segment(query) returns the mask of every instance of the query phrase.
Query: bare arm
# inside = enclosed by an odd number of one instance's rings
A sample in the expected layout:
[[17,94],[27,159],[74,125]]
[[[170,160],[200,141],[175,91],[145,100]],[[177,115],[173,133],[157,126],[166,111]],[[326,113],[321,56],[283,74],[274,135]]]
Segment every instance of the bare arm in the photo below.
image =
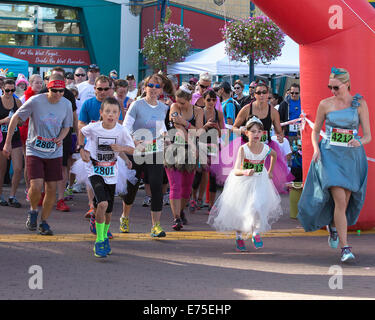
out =
[[241,109],[237,116],[233,125],[233,133],[234,133],[239,136],[243,132],[241,132],[240,128],[243,124],[247,118],[248,116],[250,105],[248,104]]
[[273,172],[274,166],[277,160],[277,153],[272,149],[271,148],[270,157],[271,157],[270,166],[268,170],[268,174],[270,179],[274,178],[273,177]]
[[7,137],[5,141],[3,149],[3,153],[5,156],[5,157],[9,158],[11,153],[12,148],[11,145],[12,138],[16,127],[18,123],[21,119],[20,118],[17,114],[14,114],[11,119],[9,125],[8,123],[8,128]]
[[271,109],[271,116],[274,127],[277,137],[278,140],[281,144],[283,141],[284,136],[280,122],[280,115],[278,111],[276,109],[272,108]]
[[326,105],[324,104],[324,100],[319,104],[316,116],[314,127],[312,131],[311,138],[312,143],[314,151],[313,157],[313,161],[316,162],[320,159],[320,152],[318,142],[319,142],[320,134],[325,118],[326,114]]
[[370,125],[369,114],[368,108],[367,104],[365,100],[361,100],[361,105],[358,109],[360,122],[363,132],[363,136],[360,140],[362,144],[362,145],[367,144],[372,140]]

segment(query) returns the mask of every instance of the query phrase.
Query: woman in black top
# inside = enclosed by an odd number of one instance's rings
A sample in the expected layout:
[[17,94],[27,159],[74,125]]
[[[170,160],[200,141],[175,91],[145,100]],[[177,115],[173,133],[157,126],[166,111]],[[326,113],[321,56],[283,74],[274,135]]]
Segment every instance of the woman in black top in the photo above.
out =
[[165,166],[170,186],[170,202],[172,211],[174,218],[173,229],[177,231],[182,228],[182,224],[186,224],[186,218],[183,210],[189,200],[197,164],[196,159],[196,137],[200,132],[203,125],[203,109],[191,104],[192,92],[193,88],[189,88],[187,84],[183,84],[176,93],[176,103],[171,104],[168,129],[169,137],[172,141],[173,145],[166,148],[165,157]]
[[3,140],[0,144],[0,206],[8,206],[8,205],[19,208],[22,205],[16,200],[15,196],[22,173],[23,156],[22,143],[18,126],[16,129],[12,138],[12,149],[11,156],[13,171],[11,189],[8,202],[5,199],[2,193],[2,189],[4,178],[7,168],[7,157],[2,152],[6,138],[8,129],[8,125],[12,116],[22,104],[20,100],[14,97],[15,87],[15,82],[11,79],[7,79],[4,84],[3,95],[0,99],[0,122],[1,132],[3,136]]
[[203,195],[206,189],[208,179],[209,181],[209,188],[210,196],[209,194],[210,203],[209,212],[215,201],[217,188],[215,176],[209,173],[210,159],[219,153],[219,139],[221,136],[222,124],[224,120],[223,113],[215,108],[217,96],[213,90],[208,90],[203,95],[205,107],[203,109],[204,113],[203,122],[203,129],[205,129],[207,135],[204,139],[204,135],[200,135],[200,148],[208,151],[203,153],[203,159],[201,158],[200,168],[196,173],[193,185],[193,195],[189,205],[189,210],[193,212],[198,209],[203,207]]
[[[258,83],[255,89],[255,98],[256,100],[245,106],[239,113],[233,126],[233,131],[239,133],[244,134],[244,126],[250,117],[255,116],[263,122],[264,132],[261,139],[263,143],[267,143],[270,147],[276,151],[277,155],[277,161],[273,173],[273,181],[279,193],[286,193],[285,183],[292,181],[294,177],[289,172],[285,159],[277,142],[273,141],[270,134],[272,126],[273,125],[276,133],[278,142],[282,143],[284,138],[280,123],[279,112],[268,103],[269,91],[268,86],[263,83]],[[266,161],[266,167],[269,168],[269,157]],[[243,139],[245,143],[247,139]]]

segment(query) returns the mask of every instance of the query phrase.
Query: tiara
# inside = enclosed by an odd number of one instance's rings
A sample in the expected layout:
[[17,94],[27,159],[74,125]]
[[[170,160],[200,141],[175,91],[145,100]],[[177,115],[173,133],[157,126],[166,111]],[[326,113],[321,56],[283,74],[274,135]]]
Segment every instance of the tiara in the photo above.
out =
[[252,123],[257,123],[263,126],[263,124],[260,119],[259,119],[255,116],[252,117],[252,118],[247,121],[246,126],[247,127]]
[[184,92],[190,94],[192,93],[192,91],[188,89],[188,88],[184,86],[180,86],[180,88],[179,89]]

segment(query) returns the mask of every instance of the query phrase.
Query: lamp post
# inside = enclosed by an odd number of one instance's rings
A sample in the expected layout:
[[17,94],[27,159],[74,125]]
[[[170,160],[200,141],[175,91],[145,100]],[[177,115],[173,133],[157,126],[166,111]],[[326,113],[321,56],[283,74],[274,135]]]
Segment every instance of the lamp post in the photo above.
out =
[[166,8],[167,2],[169,0],[158,0],[158,9],[160,5],[161,16],[160,20],[163,25],[165,21],[166,12]]
[[[250,56],[249,59],[249,86],[251,82],[254,81],[255,77],[254,76],[254,61]],[[251,0],[250,3],[250,17],[253,17],[254,15],[255,6],[253,2]]]

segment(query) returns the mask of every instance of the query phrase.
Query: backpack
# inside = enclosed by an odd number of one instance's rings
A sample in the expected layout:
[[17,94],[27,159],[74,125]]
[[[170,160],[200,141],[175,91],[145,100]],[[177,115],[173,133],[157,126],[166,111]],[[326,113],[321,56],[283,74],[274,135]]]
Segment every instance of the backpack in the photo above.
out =
[[224,117],[227,118],[226,107],[228,103],[232,103],[234,105],[235,109],[234,112],[235,110],[235,119],[233,119],[233,124],[238,114],[241,109],[241,107],[239,103],[234,99],[232,97],[230,98],[229,98],[227,102],[223,108]]

